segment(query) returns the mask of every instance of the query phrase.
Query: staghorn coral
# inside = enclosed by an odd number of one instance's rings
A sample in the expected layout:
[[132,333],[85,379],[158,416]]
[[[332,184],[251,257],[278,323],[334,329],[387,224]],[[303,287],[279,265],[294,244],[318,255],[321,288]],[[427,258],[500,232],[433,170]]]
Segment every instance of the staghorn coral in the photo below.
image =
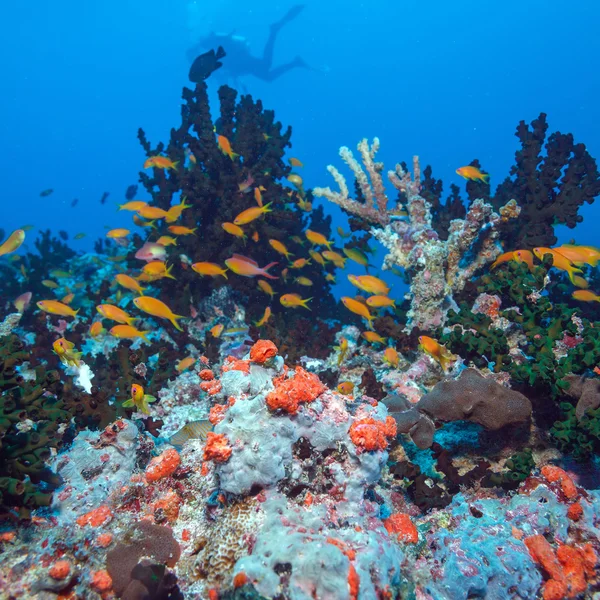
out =
[[[495,259],[502,252],[499,243],[500,231],[505,223],[519,215],[520,210],[513,199],[496,212],[482,200],[474,201],[463,219],[450,221],[447,240],[440,239],[432,224],[431,204],[420,194],[421,174],[418,156],[413,158],[413,177],[399,164],[388,175],[389,180],[406,198],[407,219],[399,219],[388,208],[379,173],[383,166],[377,163],[377,177],[372,179],[373,189],[364,204],[350,199],[344,178],[337,170],[330,168],[341,188],[341,193],[332,192],[329,188],[314,188],[313,193],[317,196],[322,196],[340,205],[348,211],[374,223],[370,233],[390,251],[385,258],[383,268],[403,267],[410,275],[411,307],[407,314],[407,331],[417,327],[424,330],[430,330],[443,324],[448,310],[454,304],[454,298],[478,270]],[[369,152],[363,151],[368,143],[364,140],[359,145],[368,169],[373,167],[373,155],[379,146],[377,139]],[[361,182],[361,189],[369,186],[364,173],[353,168]],[[343,156],[353,166],[356,162],[347,149],[343,149]],[[371,198],[381,196],[376,209]]]

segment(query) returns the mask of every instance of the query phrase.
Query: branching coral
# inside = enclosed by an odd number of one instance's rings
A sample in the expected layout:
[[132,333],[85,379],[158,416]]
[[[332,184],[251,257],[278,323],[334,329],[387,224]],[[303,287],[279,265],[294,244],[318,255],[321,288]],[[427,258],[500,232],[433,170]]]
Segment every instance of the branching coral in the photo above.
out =
[[508,220],[517,217],[521,211],[513,199],[495,213],[491,205],[476,199],[471,205],[464,219],[456,219],[450,222],[447,241],[441,240],[432,223],[431,205],[421,194],[421,171],[418,157],[413,157],[413,177],[399,164],[388,175],[389,180],[406,199],[407,219],[401,219],[389,209],[380,174],[383,164],[374,162],[374,155],[380,145],[376,138],[371,148],[366,140],[360,142],[359,147],[367,170],[371,176],[371,190],[365,174],[347,148],[342,148],[340,154],[350,166],[357,177],[365,203],[348,198],[348,188],[343,176],[333,167],[328,167],[340,187],[341,192],[333,192],[328,188],[314,188],[314,195],[324,197],[374,224],[371,233],[390,251],[384,261],[384,268],[404,267],[411,276],[411,306],[408,316],[407,328],[432,329],[444,323],[447,310],[453,305],[453,296],[461,291],[476,271],[494,260],[502,250],[498,242],[501,228]]

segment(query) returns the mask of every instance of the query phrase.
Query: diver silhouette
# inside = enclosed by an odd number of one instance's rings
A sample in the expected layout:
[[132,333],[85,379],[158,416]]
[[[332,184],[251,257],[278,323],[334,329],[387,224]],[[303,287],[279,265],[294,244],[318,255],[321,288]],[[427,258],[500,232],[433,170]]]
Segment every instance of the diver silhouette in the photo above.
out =
[[261,58],[253,56],[250,51],[249,44],[244,38],[232,34],[220,34],[212,32],[198,41],[194,46],[187,51],[188,57],[192,62],[203,49],[222,47],[227,55],[227,59],[223,64],[223,72],[227,72],[235,81],[242,76],[251,75],[268,82],[272,82],[286,73],[296,68],[310,68],[301,57],[297,56],[292,61],[273,68],[273,62],[274,48],[277,36],[282,27],[297,17],[303,9],[305,5],[295,5],[278,21],[270,25],[270,33]]

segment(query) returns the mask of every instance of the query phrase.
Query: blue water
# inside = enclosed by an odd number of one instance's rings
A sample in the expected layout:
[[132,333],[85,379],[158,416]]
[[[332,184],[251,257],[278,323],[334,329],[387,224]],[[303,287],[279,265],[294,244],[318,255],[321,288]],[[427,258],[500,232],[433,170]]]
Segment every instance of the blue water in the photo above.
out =
[[[314,69],[293,71],[269,84],[247,76],[241,83],[284,123],[294,126],[291,153],[306,163],[302,173],[306,186],[334,185],[325,167],[331,163],[342,166],[337,153],[341,144],[354,148],[361,138],[379,136],[382,146],[379,156],[387,168],[418,153],[444,181],[446,191],[453,182],[465,187],[455,169],[478,157],[496,185],[507,175],[519,143],[513,131],[521,118],[529,122],[542,111],[548,113],[549,131],[573,132],[577,141],[584,141],[593,157],[600,157],[600,124],[596,116],[600,82],[595,60],[600,53],[597,25],[600,21],[600,3],[590,0],[569,4],[552,0],[505,0],[501,2],[399,0],[395,1],[307,0],[304,12],[282,30],[275,49],[275,66],[300,54]],[[89,234],[77,247],[90,250],[94,239],[105,234],[104,226],[120,226],[114,204],[123,201],[126,187],[135,182],[145,156],[136,138],[137,127],[143,127],[152,141],[167,140],[170,127],[178,124],[181,87],[187,84],[188,62],[185,49],[212,30],[245,36],[255,54],[261,54],[270,23],[281,17],[294,2],[176,2],[123,0],[5,3],[0,28],[3,62],[0,131],[2,143],[2,226],[7,232],[26,224]],[[600,205],[583,207],[584,223],[576,231],[577,243],[598,243],[594,233]],[[54,195],[43,198],[38,195],[44,188],[54,188]],[[340,213],[329,206],[339,223],[346,223]],[[111,192],[105,205],[99,204],[103,192]]]

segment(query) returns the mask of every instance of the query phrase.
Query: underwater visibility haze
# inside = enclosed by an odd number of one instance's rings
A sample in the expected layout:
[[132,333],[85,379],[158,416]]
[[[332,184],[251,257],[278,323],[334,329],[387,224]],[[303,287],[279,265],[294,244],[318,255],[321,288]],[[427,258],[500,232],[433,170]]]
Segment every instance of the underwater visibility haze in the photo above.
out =
[[572,6],[553,1],[485,3],[469,1],[279,2],[78,2],[5,6],[0,35],[4,45],[0,137],[3,142],[0,244],[0,599],[343,600],[594,599],[600,594],[600,293],[598,74],[600,4],[586,0]]

